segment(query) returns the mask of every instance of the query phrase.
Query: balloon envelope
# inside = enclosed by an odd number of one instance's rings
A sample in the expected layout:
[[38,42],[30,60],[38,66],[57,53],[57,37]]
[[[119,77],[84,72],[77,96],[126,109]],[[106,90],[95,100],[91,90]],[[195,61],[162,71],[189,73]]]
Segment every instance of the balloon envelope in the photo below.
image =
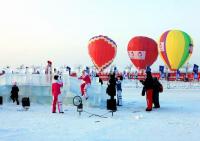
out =
[[101,71],[110,65],[113,61],[116,55],[117,51],[117,46],[115,42],[111,39],[106,36],[101,35],[93,37],[89,40],[88,51],[89,54],[93,63],[98,70],[99,71]]
[[146,69],[147,66],[151,66],[156,60],[158,55],[157,43],[152,39],[147,37],[141,36],[136,36],[129,41],[128,48],[127,47],[128,54],[132,62],[135,66],[136,68],[140,70],[142,69]]
[[171,70],[176,70],[183,66],[184,64],[191,55],[193,50],[193,43],[191,37],[186,33],[182,31],[178,30],[170,30],[163,33],[160,38],[159,47],[159,52],[161,57],[164,62],[168,67]]

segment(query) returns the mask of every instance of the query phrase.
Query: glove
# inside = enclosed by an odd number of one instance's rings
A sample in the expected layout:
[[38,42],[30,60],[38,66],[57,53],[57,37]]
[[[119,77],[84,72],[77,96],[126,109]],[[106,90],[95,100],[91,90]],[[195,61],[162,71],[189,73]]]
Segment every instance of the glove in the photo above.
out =
[[142,94],[140,95],[145,96],[145,87],[143,87],[142,92]]

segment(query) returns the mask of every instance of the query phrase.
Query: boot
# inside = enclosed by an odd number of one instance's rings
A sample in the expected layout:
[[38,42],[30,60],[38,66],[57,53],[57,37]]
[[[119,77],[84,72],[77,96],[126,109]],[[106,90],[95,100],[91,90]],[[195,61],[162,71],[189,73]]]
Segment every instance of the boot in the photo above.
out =
[[152,111],[152,109],[150,109],[146,108],[146,111]]

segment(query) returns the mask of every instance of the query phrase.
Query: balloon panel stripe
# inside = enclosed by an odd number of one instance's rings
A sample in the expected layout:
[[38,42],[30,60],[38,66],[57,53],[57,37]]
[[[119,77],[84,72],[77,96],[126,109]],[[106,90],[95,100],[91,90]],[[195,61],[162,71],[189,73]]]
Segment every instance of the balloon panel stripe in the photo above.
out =
[[191,42],[190,38],[188,34],[184,32],[181,33],[183,34],[185,41],[184,52],[182,58],[178,67],[178,68],[182,67],[185,62],[189,56],[189,45]]
[[160,43],[159,46],[160,46],[159,50],[161,58],[168,67],[171,68],[171,66],[167,57],[166,50],[166,40],[167,36],[170,31],[165,31],[167,32],[163,33],[160,39]]
[[167,37],[166,42],[166,52],[169,59],[170,65],[171,65],[171,69],[177,69],[183,55],[184,49],[183,50],[184,44],[184,38],[181,31],[175,30],[171,30],[173,31],[170,31]]

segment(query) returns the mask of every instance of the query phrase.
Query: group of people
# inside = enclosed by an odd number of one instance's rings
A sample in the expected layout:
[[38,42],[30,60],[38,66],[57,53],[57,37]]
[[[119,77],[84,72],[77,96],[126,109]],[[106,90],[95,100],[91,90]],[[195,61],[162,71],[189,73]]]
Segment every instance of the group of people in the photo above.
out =
[[[160,108],[159,99],[159,92],[162,92],[163,90],[162,84],[160,83],[156,77],[152,77],[150,70],[145,73],[147,74],[145,80],[140,80],[140,81],[143,85],[142,95],[144,96],[146,92],[146,96],[147,106],[146,111],[151,111],[154,103],[154,108]],[[120,76],[116,76],[114,72],[113,74],[110,75],[106,92],[111,98],[112,99],[114,100],[114,98],[117,94],[117,100],[116,102],[117,106],[122,106],[122,79],[124,79]],[[52,103],[52,113],[56,113],[56,105],[58,105],[58,109],[59,113],[63,113],[62,102],[61,88],[63,87],[63,81],[62,83],[61,78],[59,75],[55,75],[52,84],[52,94],[53,98]],[[78,78],[82,80],[82,82],[80,86],[80,90],[81,92],[82,98],[85,98],[87,100],[88,97],[87,92],[88,87],[91,85],[91,80],[89,74],[88,75],[86,71],[83,71],[82,76]],[[19,90],[19,89],[16,82],[15,81],[13,86],[12,87],[11,94],[10,98],[11,96],[12,101],[17,103],[18,106],[19,104],[18,96]]]
[[[151,72],[152,71],[147,71],[145,80],[141,80],[139,81],[143,84],[142,95],[143,96],[145,96],[146,93],[146,98],[147,106],[146,111],[152,111],[152,108],[154,104],[154,108],[160,108],[159,97],[159,93],[163,91],[163,87],[162,85],[157,78],[158,77],[152,77]],[[106,92],[111,98],[109,99],[114,100],[114,95],[115,97],[117,92],[117,106],[122,106],[122,85],[121,87],[122,78],[121,76],[117,76],[116,78],[115,74],[111,74],[109,78],[108,85],[107,90],[106,88]]]
[[162,92],[163,91],[163,87],[161,83],[160,83],[156,77],[152,77],[151,72],[152,71],[148,71],[146,72],[147,76],[146,74],[146,78],[143,82],[143,80],[140,80],[140,81],[143,85],[142,95],[144,96],[146,92],[146,96],[147,106],[146,111],[151,111],[154,103],[154,108],[160,108],[159,99],[159,92]]
[[122,76],[115,76],[115,73],[111,74],[110,73],[108,84],[106,91],[106,92],[111,98],[109,99],[114,100],[114,98],[116,95],[117,93],[117,103],[116,101],[117,106],[122,106]]
[[[52,113],[56,113],[56,104],[58,105],[58,109],[59,113],[65,113],[63,112],[62,103],[62,98],[61,89],[63,86],[63,82],[62,82],[60,77],[57,75],[55,75],[54,78],[54,80],[52,84],[52,94],[53,98],[52,105]],[[81,94],[82,98],[88,99],[87,90],[88,88],[91,84],[91,80],[89,75],[85,70],[82,72],[82,76],[78,78],[82,80],[80,87]]]
[[[56,104],[58,105],[58,109],[59,113],[64,113],[62,107],[62,102],[61,87],[63,87],[63,83],[59,77],[59,75],[55,75],[54,78],[54,80],[52,84],[52,94],[53,98],[52,103],[52,113],[56,113]],[[14,82],[11,90],[11,95],[10,97],[14,104],[16,101],[17,105],[19,105],[19,98],[18,100],[19,94],[19,89],[17,85],[17,82]]]
[[[60,113],[64,113],[62,106],[62,97],[61,88],[63,87],[63,83],[61,79],[61,76],[57,75],[54,75],[54,80],[53,80],[51,88],[52,88],[52,98],[53,96],[52,105],[52,113],[56,113],[56,104],[58,107],[58,112]],[[86,98],[87,99],[88,97],[86,93],[87,89],[91,83],[91,80],[88,74],[84,71],[83,70],[82,76],[78,78],[83,80],[82,81],[80,88],[82,97]],[[19,104],[18,96],[19,94],[19,89],[17,85],[17,82],[14,82],[11,90],[11,95],[10,97],[12,101],[17,103],[18,106]]]

